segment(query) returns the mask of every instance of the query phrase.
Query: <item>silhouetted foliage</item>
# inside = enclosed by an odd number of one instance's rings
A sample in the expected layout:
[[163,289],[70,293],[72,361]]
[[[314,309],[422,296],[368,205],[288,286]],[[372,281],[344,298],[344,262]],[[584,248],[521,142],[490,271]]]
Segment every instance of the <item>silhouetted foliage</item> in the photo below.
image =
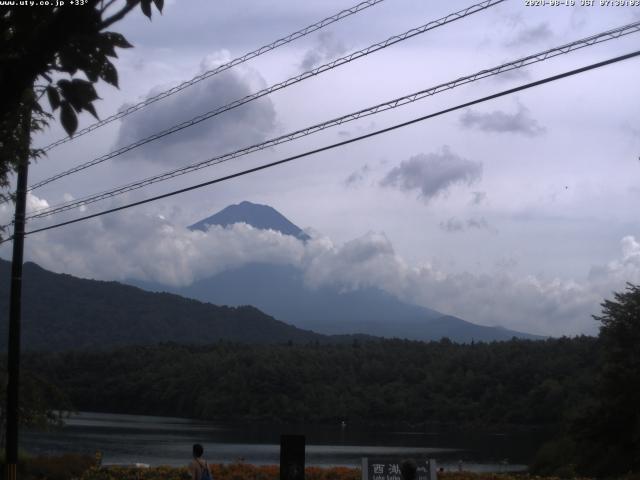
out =
[[614,294],[614,300],[604,300],[602,315],[593,317],[601,323],[599,339],[601,355],[598,363],[597,380],[592,402],[584,412],[574,421],[573,436],[576,447],[578,471],[592,475],[616,475],[640,472],[640,286],[628,284],[626,291]]
[[[20,380],[20,407],[19,418],[21,426],[30,428],[45,429],[62,424],[66,412],[72,408],[68,398],[60,389],[33,371],[22,370]],[[6,398],[7,376],[6,362],[0,362],[0,398]],[[3,403],[0,409],[0,446],[4,448],[5,434],[6,412]]]
[[532,466],[532,473],[567,477],[574,477],[578,474],[600,477],[610,477],[639,473],[640,467],[640,287],[629,284],[624,293],[614,293],[614,300],[604,300],[602,314],[593,318],[601,323],[600,334],[594,346],[591,374],[593,380],[582,386],[582,401],[571,406],[566,413],[566,419],[556,437],[541,448]]
[[70,136],[76,131],[78,123],[77,115],[85,110],[97,118],[94,102],[99,98],[94,86],[99,80],[118,87],[118,73],[110,58],[117,57],[116,48],[130,48],[129,42],[120,34],[106,30],[139,5],[146,16],[152,18],[152,2],[160,12],[163,7],[163,0],[128,0],[124,3],[111,0],[83,0],[83,5],[39,6],[17,5],[0,7],[0,191],[8,186],[8,176],[23,159],[36,157],[40,152],[31,150],[31,134],[44,126],[51,117],[40,104],[45,96],[51,111],[58,111],[61,124]]

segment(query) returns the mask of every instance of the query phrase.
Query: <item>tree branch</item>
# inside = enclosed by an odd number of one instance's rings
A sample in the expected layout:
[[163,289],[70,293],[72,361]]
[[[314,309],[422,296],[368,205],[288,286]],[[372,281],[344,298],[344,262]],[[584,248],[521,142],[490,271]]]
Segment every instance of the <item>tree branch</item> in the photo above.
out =
[[105,11],[111,7],[117,0],[109,0],[105,6],[103,2],[101,5],[101,12],[103,15]]
[[133,9],[137,6],[139,2],[134,2],[136,3],[128,4],[118,12],[101,22],[100,26],[100,30],[104,29],[115,23],[123,18]]

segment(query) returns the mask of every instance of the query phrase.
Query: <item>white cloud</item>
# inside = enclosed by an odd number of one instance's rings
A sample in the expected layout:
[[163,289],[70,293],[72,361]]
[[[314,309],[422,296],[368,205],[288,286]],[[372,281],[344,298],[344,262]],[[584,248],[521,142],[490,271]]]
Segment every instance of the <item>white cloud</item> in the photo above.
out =
[[622,258],[608,265],[602,280],[596,283],[586,280],[581,282],[556,278],[544,279],[534,275],[518,276],[503,267],[491,274],[478,274],[470,272],[450,273],[442,270],[429,263],[411,267],[395,253],[391,244],[384,235],[371,233],[341,246],[332,245],[307,267],[306,276],[308,283],[314,286],[337,284],[346,290],[366,286],[376,286],[394,294],[404,300],[458,316],[469,321],[486,325],[499,325],[513,329],[547,335],[555,335],[587,333],[595,334],[597,326],[590,315],[599,313],[599,303],[613,291],[623,289],[626,281],[640,281],[640,244],[632,237],[624,237]]
[[[623,289],[626,282],[640,283],[640,243],[633,235],[622,238],[620,256],[604,265],[592,267],[589,277],[577,280],[514,274],[511,268],[497,268],[493,273],[449,272],[431,263],[410,264],[397,254],[389,238],[383,233],[371,232],[343,244],[336,244],[328,237],[316,234],[306,243],[273,231],[257,230],[245,224],[237,224],[227,228],[213,226],[207,232],[193,231],[173,224],[160,215],[127,210],[117,215],[101,217],[72,226],[31,235],[27,240],[27,258],[49,269],[69,273],[83,277],[110,280],[139,279],[180,286],[250,262],[263,262],[295,266],[302,269],[308,287],[337,286],[344,291],[375,286],[405,301],[429,307],[479,324],[498,325],[517,330],[549,335],[595,333],[597,325],[590,316],[599,312],[602,300]],[[33,196],[31,205],[47,205],[45,200]],[[10,251],[6,245],[0,250],[6,258]],[[3,206],[0,211],[5,219],[9,209]]]
[[622,253],[621,258],[612,261],[604,265],[592,267],[589,273],[589,280],[603,287],[610,285],[612,278],[616,285],[622,285],[627,282],[640,284],[640,244],[634,236],[625,236],[621,241],[621,249]]
[[305,279],[308,285],[314,288],[327,285],[339,286],[343,290],[355,290],[366,287],[377,287],[389,290],[392,284],[396,283],[399,279],[397,272],[403,268],[403,261],[396,256],[388,237],[381,233],[370,232],[363,236],[340,245],[335,245],[328,239],[324,239],[321,244],[311,246],[309,254],[304,261]]
[[[43,209],[51,207],[48,201],[35,195],[30,192],[27,193],[26,212],[28,213]],[[13,221],[14,217],[15,207],[13,202],[0,203],[0,225],[8,225]]]
[[136,279],[154,281],[175,286],[187,285],[196,280],[252,261],[299,265],[304,253],[304,244],[295,238],[272,231],[257,230],[245,224],[237,224],[231,228],[211,227],[208,232],[191,231],[181,226],[175,226],[160,216],[131,211],[96,218],[71,226],[36,234],[27,238],[29,259],[48,269],[88,278],[111,280]]
[[380,233],[370,233],[340,246],[325,244],[326,249],[313,257],[306,265],[305,277],[308,284],[314,287],[326,285],[338,285],[344,290],[356,289],[365,286],[374,286],[387,291],[404,300],[458,316],[470,321],[487,325],[499,325],[518,330],[544,334],[573,334],[581,332],[594,332],[594,327],[590,315],[597,312],[598,303],[602,300],[602,296],[585,285],[576,282],[557,279],[543,280],[534,276],[517,277],[502,270],[494,274],[447,273],[428,263],[412,267],[396,254],[388,238]]

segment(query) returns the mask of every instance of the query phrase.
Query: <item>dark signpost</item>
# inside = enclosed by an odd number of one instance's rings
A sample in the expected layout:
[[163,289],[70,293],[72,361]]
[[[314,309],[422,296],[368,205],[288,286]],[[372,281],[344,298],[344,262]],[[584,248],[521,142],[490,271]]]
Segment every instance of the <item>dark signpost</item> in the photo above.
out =
[[301,435],[281,435],[280,458],[280,480],[304,480],[305,458],[305,436]]
[[[402,480],[400,469],[400,465],[404,459],[396,457],[364,457],[362,460],[362,480]],[[417,466],[417,476],[416,480],[437,480],[436,463],[434,459],[415,459]]]

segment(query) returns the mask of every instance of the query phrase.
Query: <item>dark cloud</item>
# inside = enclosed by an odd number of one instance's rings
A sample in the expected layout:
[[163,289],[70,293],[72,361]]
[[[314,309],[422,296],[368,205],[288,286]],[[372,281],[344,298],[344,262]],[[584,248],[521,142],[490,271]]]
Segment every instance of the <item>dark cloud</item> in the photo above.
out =
[[497,230],[489,225],[488,221],[483,217],[474,217],[468,218],[465,222],[455,217],[450,217],[445,223],[444,221],[439,224],[440,228],[445,231],[451,233],[461,232],[465,230],[474,229],[487,230],[497,234]]
[[[136,149],[132,154],[139,158],[155,162],[171,164],[183,164],[188,161],[199,160],[206,156],[212,156],[262,141],[274,130],[276,122],[276,113],[271,100],[266,96],[204,121],[198,124]],[[123,119],[118,133],[117,148],[127,145],[246,96],[256,91],[255,85],[264,85],[263,79],[256,72],[249,70],[235,69],[212,77]],[[147,96],[153,96],[157,91],[152,89]],[[203,71],[212,67],[203,63]]]
[[421,198],[427,201],[440,195],[446,194],[450,187],[460,184],[470,185],[480,179],[482,174],[482,163],[470,161],[455,155],[448,147],[444,147],[441,153],[420,154],[410,158],[388,172],[379,184],[385,187],[393,187],[405,191],[419,190]]
[[554,35],[547,22],[543,22],[533,27],[525,27],[518,32],[514,38],[506,42],[506,46],[511,47],[524,46],[538,43]]
[[[629,121],[624,121],[621,127],[621,131],[626,135],[633,145],[640,148],[640,128],[636,126]],[[632,159],[634,162],[638,162],[640,159],[640,150],[638,150],[637,155],[633,156]],[[635,164],[640,166],[640,162]]]
[[471,204],[474,205],[480,205],[486,201],[487,199],[487,193],[482,191],[473,191],[472,194]]
[[581,8],[572,9],[570,20],[571,27],[575,30],[581,30],[586,25],[588,20],[588,16],[587,9]]
[[498,82],[515,81],[525,81],[531,78],[529,71],[521,68],[518,68],[506,71],[494,76],[493,79]]
[[353,126],[349,129],[344,129],[337,132],[338,136],[342,138],[351,138],[355,136],[360,136],[364,134],[375,130],[377,126],[376,122],[372,121],[365,125],[357,125]]
[[346,48],[342,41],[338,39],[337,40],[331,31],[324,31],[317,36],[314,47],[306,52],[300,64],[300,68],[306,71],[311,69],[317,66],[328,62],[346,52]]
[[454,217],[450,217],[446,222],[440,222],[439,226],[443,230],[451,233],[464,231],[465,227],[464,223],[460,220]]
[[364,179],[368,176],[371,171],[371,167],[366,163],[364,166],[350,174],[344,181],[345,186],[348,187],[354,186],[364,181]]
[[467,224],[468,228],[485,229],[490,229],[490,227],[487,221],[484,217],[480,217],[476,218],[470,218],[467,220]]
[[531,117],[528,109],[519,103],[517,113],[509,114],[497,109],[488,113],[481,113],[471,110],[465,111],[460,119],[461,125],[466,128],[475,128],[484,132],[507,133],[521,134],[532,137],[540,135],[545,132],[545,128],[540,125],[537,120]]
[[519,264],[518,260],[514,257],[510,256],[506,256],[498,259],[494,263],[497,268],[504,270],[512,270],[516,268]]

